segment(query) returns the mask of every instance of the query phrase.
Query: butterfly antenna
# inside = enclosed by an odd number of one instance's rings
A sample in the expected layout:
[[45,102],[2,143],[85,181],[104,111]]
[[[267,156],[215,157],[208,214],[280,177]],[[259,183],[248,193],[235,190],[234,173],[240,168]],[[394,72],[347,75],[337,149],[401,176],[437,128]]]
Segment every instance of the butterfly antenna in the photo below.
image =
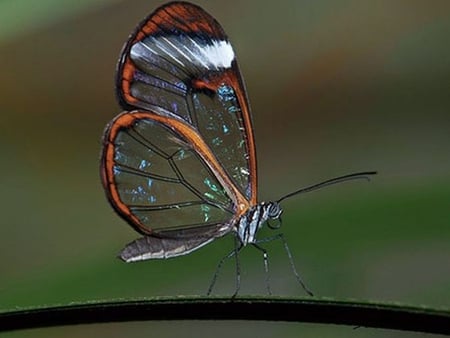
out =
[[323,188],[332,185],[352,180],[363,179],[370,181],[370,176],[378,174],[376,171],[371,171],[367,172],[363,172],[348,174],[343,176],[337,177],[306,187],[293,192],[286,195],[277,200],[277,204],[284,200],[298,194],[309,192]]

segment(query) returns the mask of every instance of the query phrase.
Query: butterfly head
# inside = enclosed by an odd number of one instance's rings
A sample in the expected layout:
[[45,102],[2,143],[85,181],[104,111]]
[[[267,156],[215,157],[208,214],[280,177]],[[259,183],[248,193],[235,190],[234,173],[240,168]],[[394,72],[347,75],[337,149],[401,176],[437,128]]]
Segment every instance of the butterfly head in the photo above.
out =
[[267,214],[267,226],[271,229],[279,229],[282,223],[281,220],[281,215],[283,211],[279,203],[275,201],[276,202],[267,202],[263,204],[265,206]]

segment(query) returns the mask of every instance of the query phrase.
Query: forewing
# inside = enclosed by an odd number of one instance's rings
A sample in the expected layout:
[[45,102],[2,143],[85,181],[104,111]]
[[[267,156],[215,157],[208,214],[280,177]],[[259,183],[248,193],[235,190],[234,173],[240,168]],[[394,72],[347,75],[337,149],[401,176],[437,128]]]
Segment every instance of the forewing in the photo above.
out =
[[118,213],[142,234],[155,234],[174,231],[180,237],[190,237],[188,229],[209,228],[216,229],[218,237],[224,229],[228,231],[237,206],[230,197],[233,193],[223,186],[228,182],[218,179],[213,171],[220,170],[208,162],[210,154],[201,150],[204,146],[195,131],[184,123],[164,118],[152,113],[135,111],[122,113],[112,121],[105,131],[102,158],[102,181],[109,200]]
[[122,106],[127,110],[142,109],[154,112],[159,115],[183,120],[199,133],[230,179],[250,205],[256,204],[256,155],[249,108],[244,86],[232,47],[222,28],[216,20],[198,6],[186,3],[175,2],[160,7],[140,24],[124,46],[118,66],[117,77],[117,95]]

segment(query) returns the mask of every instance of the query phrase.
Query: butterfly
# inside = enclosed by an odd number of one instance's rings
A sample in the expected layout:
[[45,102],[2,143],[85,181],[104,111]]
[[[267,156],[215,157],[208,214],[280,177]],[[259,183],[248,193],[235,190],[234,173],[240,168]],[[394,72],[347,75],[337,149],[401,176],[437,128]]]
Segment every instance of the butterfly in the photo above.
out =
[[[185,2],[172,2],[159,7],[139,24],[124,46],[117,66],[116,89],[118,100],[124,111],[108,124],[104,133],[101,160],[101,178],[108,200],[117,213],[143,236],[128,244],[119,255],[126,262],[170,258],[188,254],[227,234],[234,234],[236,244],[234,250],[220,261],[207,294],[212,291],[219,270],[225,260],[237,256],[241,249],[249,244],[262,251],[267,277],[268,273],[267,252],[260,244],[275,239],[282,239],[296,277],[307,293],[312,295],[295,269],[289,249],[281,233],[266,239],[257,239],[258,230],[266,224],[274,230],[281,225],[281,201],[296,194],[354,178],[366,178],[374,172],[359,173],[343,176],[301,189],[272,202],[258,202],[256,152],[250,110],[244,84],[232,45],[220,24],[199,6]],[[237,267],[236,295],[240,285],[240,273]]]

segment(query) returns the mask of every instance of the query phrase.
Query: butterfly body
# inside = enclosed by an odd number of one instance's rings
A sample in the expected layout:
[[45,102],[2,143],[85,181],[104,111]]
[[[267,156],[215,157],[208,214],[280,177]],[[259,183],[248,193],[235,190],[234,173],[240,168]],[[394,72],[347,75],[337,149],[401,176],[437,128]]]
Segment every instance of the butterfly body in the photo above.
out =
[[261,202],[251,208],[241,217],[237,223],[236,228],[237,235],[239,239],[243,246],[248,245],[246,244],[256,243],[257,241],[256,235],[259,229],[268,221],[272,219],[279,219],[282,212],[282,210],[277,202]]
[[164,237],[159,238],[157,234],[150,236],[145,236],[128,244],[124,250],[120,253],[120,258],[127,262],[131,262],[152,259],[163,259],[175,257],[188,254],[202,247],[215,239],[233,232],[238,239],[240,247],[248,244],[257,243],[256,235],[259,229],[270,219],[278,219],[282,210],[276,202],[262,202],[251,208],[244,214],[238,218],[231,221],[220,228],[215,230],[213,234],[208,233],[184,236],[182,232],[178,231],[171,235],[166,233]]

